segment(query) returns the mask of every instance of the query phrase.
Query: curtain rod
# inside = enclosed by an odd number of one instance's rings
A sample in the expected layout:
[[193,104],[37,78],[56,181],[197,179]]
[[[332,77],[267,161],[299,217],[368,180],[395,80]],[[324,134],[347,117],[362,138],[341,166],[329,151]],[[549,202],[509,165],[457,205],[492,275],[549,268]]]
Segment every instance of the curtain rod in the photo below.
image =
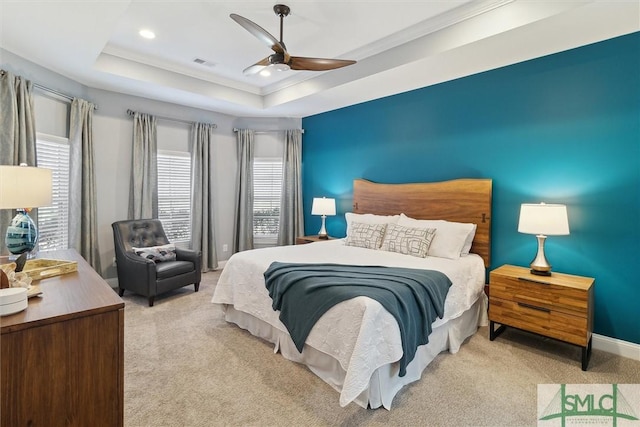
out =
[[53,89],[49,88],[46,87],[36,83],[33,83],[33,87],[45,92],[47,92],[62,98],[64,98],[71,102],[73,99],[73,97]]
[[[66,94],[62,92],[55,90],[34,82],[32,82],[32,86],[35,88],[40,90],[44,92],[47,92],[71,102],[73,101],[74,97]],[[0,75],[4,75],[5,74],[5,70],[0,70]],[[98,105],[94,103],[94,110],[98,110]]]
[[[191,124],[195,123],[194,121],[190,121],[186,120],[163,116],[149,114],[152,116],[160,120],[170,121],[177,122],[185,124]],[[128,108],[127,113],[129,116],[133,116],[136,112]],[[217,128],[217,124],[209,124],[211,125],[215,128]]]
[[[70,102],[72,102],[75,97],[66,94],[58,91],[36,83],[33,83],[33,87],[45,92],[47,92],[54,95],[65,99],[69,101]],[[98,106],[97,104],[93,104],[93,106],[94,110],[98,110]]]
[[[254,133],[259,134],[270,133],[283,132],[286,130],[254,130]],[[236,128],[235,127],[232,131],[237,132],[242,129]],[[303,132],[304,134],[304,129],[300,129],[302,134]]]

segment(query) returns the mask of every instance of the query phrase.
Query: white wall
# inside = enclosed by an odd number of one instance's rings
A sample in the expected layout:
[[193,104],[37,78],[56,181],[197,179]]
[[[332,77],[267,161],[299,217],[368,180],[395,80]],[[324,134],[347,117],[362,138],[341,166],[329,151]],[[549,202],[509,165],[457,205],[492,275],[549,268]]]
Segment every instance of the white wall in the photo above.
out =
[[[184,120],[213,123],[217,125],[215,142],[212,151],[215,158],[215,170],[217,186],[214,190],[215,228],[217,252],[220,261],[228,259],[232,252],[222,252],[223,244],[232,249],[235,205],[235,186],[237,163],[236,140],[233,128],[247,128],[267,130],[278,130],[301,127],[301,119],[279,118],[256,118],[238,117],[87,87],[10,53],[0,48],[0,68],[66,94],[83,98],[98,105],[98,110],[94,112],[93,129],[97,188],[98,228],[102,270],[101,274],[107,279],[116,277],[116,271],[113,265],[114,250],[111,222],[127,218],[131,164],[132,118],[126,114],[127,109]],[[68,137],[68,103],[39,91],[35,91],[36,126],[38,131]],[[189,128],[187,124],[158,120],[158,149],[183,150],[188,149]],[[256,143],[269,152],[277,152],[277,137],[282,136],[282,132],[263,134],[256,139]]]
[[38,118],[36,123],[38,132],[40,132],[65,138],[69,136],[69,103],[67,100],[49,96],[40,92],[36,91],[34,95],[34,102],[35,116]]

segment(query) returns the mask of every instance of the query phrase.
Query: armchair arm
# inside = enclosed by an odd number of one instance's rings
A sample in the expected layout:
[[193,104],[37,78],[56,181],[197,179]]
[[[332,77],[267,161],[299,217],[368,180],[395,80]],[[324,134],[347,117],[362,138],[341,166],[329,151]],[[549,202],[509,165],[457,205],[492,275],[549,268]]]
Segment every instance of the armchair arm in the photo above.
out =
[[141,257],[130,251],[118,253],[116,257],[119,281],[125,281],[120,288],[125,288],[142,294],[151,296],[155,295],[156,267],[153,261]]
[[201,251],[194,250],[181,248],[176,247],[176,259],[181,260],[193,262],[195,267],[195,270],[199,272],[201,271]]

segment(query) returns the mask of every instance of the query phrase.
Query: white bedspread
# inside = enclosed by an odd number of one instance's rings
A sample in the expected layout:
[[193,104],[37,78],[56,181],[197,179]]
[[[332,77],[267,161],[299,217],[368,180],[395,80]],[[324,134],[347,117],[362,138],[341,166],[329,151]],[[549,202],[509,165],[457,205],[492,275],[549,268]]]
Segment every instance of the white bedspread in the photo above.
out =
[[[336,263],[358,265],[377,265],[439,270],[446,274],[452,282],[445,304],[444,318],[434,321],[434,327],[459,316],[473,305],[482,293],[485,280],[485,271],[482,259],[474,253],[456,260],[432,257],[422,258],[376,250],[345,246],[341,239],[295,246],[287,246],[246,251],[235,254],[228,260],[218,282],[212,303],[232,305],[236,310],[247,313],[286,333],[288,329],[278,320],[279,312],[274,311],[264,281],[263,273],[273,261],[304,263]],[[321,317],[308,336],[306,344],[338,360],[346,374],[340,397],[340,405],[345,406],[352,401],[368,386],[372,373],[381,366],[397,362],[402,356],[401,340],[397,322],[378,302],[366,297],[357,297],[334,306]]]

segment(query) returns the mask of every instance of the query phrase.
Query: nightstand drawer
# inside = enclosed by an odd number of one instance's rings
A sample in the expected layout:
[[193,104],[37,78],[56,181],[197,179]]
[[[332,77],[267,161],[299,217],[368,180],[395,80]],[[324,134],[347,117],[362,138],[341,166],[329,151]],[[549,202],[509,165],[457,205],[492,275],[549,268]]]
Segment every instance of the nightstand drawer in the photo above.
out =
[[491,302],[489,308],[489,316],[491,320],[496,322],[561,340],[585,347],[589,341],[588,324],[587,316],[577,316],[554,310],[540,304],[512,301],[494,297],[494,290],[492,282],[491,287]]
[[490,286],[490,293],[491,297],[514,301],[564,312],[568,314],[580,315],[586,317],[589,303],[589,292],[583,289],[555,284],[553,277],[531,277],[531,274],[525,275],[507,276],[491,273]]

